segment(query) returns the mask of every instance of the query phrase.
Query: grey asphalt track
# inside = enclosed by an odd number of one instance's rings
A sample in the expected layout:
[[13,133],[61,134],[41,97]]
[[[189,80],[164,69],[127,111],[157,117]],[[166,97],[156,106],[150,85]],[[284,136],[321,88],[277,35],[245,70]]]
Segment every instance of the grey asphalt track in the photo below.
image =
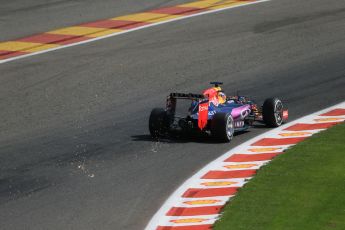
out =
[[[149,112],[154,107],[164,106],[166,96],[170,91],[199,92],[208,86],[210,80],[225,81],[224,90],[230,93],[238,91],[262,101],[265,97],[278,96],[289,106],[291,119],[297,118],[345,100],[345,2],[334,0],[276,0],[269,2],[187,19],[87,44],[14,61],[0,65],[0,229],[121,229],[138,230],[143,228],[167,197],[186,179],[203,166],[229,149],[262,132],[267,128],[257,128],[235,137],[231,144],[221,144],[203,139],[195,140],[163,140],[157,143],[150,139],[147,124]],[[49,27],[47,22],[40,29]],[[9,37],[19,35],[14,32]]]

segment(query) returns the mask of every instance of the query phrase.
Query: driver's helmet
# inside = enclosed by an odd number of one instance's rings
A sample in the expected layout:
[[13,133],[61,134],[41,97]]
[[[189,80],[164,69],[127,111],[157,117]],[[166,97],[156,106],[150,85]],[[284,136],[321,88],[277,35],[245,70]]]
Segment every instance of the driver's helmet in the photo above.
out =
[[224,104],[226,101],[226,95],[223,91],[219,91],[218,94],[218,100],[220,104]]
[[204,91],[203,93],[205,97],[206,98],[216,106],[217,106],[226,102],[226,96],[220,87],[213,87]]

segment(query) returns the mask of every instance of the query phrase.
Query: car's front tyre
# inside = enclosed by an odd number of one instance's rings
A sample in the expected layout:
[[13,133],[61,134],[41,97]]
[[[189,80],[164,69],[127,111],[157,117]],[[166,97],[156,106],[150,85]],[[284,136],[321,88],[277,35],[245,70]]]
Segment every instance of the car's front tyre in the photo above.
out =
[[280,99],[276,98],[269,98],[265,100],[265,101],[262,108],[263,120],[267,126],[272,127],[277,127],[283,124],[283,104]]

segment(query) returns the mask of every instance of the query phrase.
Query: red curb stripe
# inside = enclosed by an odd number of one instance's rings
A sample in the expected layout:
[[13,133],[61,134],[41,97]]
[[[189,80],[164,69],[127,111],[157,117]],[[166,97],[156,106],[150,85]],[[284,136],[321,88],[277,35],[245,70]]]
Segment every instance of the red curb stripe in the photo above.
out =
[[90,38],[82,36],[64,35],[54,34],[42,33],[44,34],[40,34],[24,38],[15,41],[28,42],[37,43],[52,44],[56,44],[65,45],[78,42],[83,41],[90,39]]
[[152,23],[144,22],[127,21],[119,20],[102,20],[94,22],[86,23],[79,26],[88,27],[104,28],[113,29],[121,29],[126,30],[135,28],[140,27],[151,24]]
[[342,123],[340,122],[330,122],[326,123],[320,123],[310,124],[298,123],[289,127],[283,130],[294,131],[301,131],[310,130],[325,129],[329,128],[337,124]]
[[298,137],[294,138],[264,138],[250,145],[253,146],[269,146],[284,145],[297,144],[297,143],[302,141],[308,137]]
[[275,153],[270,153],[252,154],[235,154],[230,157],[223,162],[244,162],[259,161],[263,161],[270,160],[279,154],[281,154],[284,152],[279,152]]
[[192,188],[188,189],[182,196],[182,197],[187,198],[200,198],[204,197],[223,196],[227,196],[234,195],[237,191],[238,187],[230,187],[228,188],[210,188],[206,189]]
[[206,9],[197,8],[189,7],[181,7],[175,6],[177,7],[168,7],[156,9],[150,11],[148,12],[157,13],[165,14],[178,15],[188,15],[195,14],[201,12],[206,11]]
[[29,52],[24,52],[14,51],[10,51],[0,50],[0,60],[3,59],[7,59],[13,57],[19,56],[27,54],[29,54]]
[[207,206],[205,207],[194,207],[190,208],[184,207],[173,207],[168,211],[166,215],[169,216],[189,216],[206,215],[210,215],[219,214],[223,206]]
[[189,226],[158,226],[156,230],[210,230],[212,229],[212,225],[193,225]]
[[341,116],[345,115],[345,109],[336,109],[332,110],[326,113],[319,115],[322,116]]
[[213,170],[215,171],[210,171],[203,176],[202,179],[225,179],[242,178],[251,177],[256,174],[256,170],[241,170],[227,171]]

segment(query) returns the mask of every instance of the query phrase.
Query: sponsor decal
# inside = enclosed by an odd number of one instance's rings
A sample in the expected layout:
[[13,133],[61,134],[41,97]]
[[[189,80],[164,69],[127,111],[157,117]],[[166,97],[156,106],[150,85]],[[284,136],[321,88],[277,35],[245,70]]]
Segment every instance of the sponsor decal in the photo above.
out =
[[[247,109],[241,112],[241,119],[243,119],[249,115],[251,111],[250,109]],[[244,121],[243,124],[241,127],[244,125]]]
[[223,181],[220,181],[216,182],[207,182],[201,183],[201,185],[208,186],[229,186],[235,184],[237,184],[237,182]]
[[182,219],[170,220],[170,222],[178,224],[193,223],[199,223],[204,222],[209,220],[210,219],[200,218],[185,218],[187,219]]
[[199,113],[198,122],[198,126],[202,131],[207,124],[208,118],[208,108],[209,104],[208,101],[203,101],[205,102],[200,102],[199,105]]
[[183,202],[184,204],[193,205],[202,205],[215,204],[221,202],[221,200],[214,200],[210,199],[208,200],[201,200],[187,201]]
[[283,113],[283,120],[287,120],[289,115],[288,110],[284,110]]
[[257,153],[258,152],[270,152],[280,150],[283,148],[252,148],[254,149],[249,149],[249,151]]
[[235,128],[240,128],[244,126],[244,121],[235,121],[234,124]]
[[208,114],[208,116],[212,116],[217,113],[216,112],[216,111],[209,111]]
[[251,168],[259,165],[255,164],[240,164],[238,165],[228,165],[224,166],[225,168],[230,169],[236,169]]
[[278,135],[285,137],[290,137],[301,136],[305,136],[313,134],[309,132],[294,132],[292,133],[281,133]]
[[320,118],[318,119],[314,119],[314,121],[319,122],[328,122],[337,121],[341,121],[345,120],[345,118]]

